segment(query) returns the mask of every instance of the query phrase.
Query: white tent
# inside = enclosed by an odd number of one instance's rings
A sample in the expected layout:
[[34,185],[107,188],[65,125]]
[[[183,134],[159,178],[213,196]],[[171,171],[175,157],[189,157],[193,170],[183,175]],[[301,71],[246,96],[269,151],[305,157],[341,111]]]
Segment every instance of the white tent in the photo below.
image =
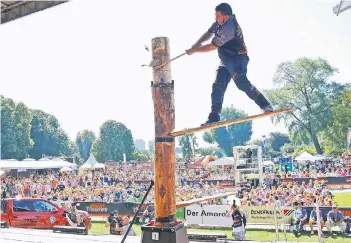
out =
[[91,153],[88,159],[85,163],[85,164],[80,167],[82,169],[92,169],[105,168],[105,164],[100,163],[99,164],[96,160],[93,154]]
[[296,157],[295,160],[300,161],[315,161],[321,159],[317,157],[312,155],[311,154],[307,152],[303,152],[300,156]]
[[0,168],[5,169],[56,169],[64,167],[75,167],[76,165],[60,159],[51,160],[45,159],[41,159],[37,161],[33,159],[24,159],[23,161],[11,160],[1,160],[0,163]]
[[73,170],[69,167],[62,167],[60,170],[61,172],[66,171],[64,172],[71,171]]
[[0,176],[5,173],[4,171],[0,170]]
[[217,166],[230,165],[234,165],[234,158],[232,157],[223,157],[219,159],[211,162],[209,162],[209,166]]
[[271,161],[265,161],[261,164],[264,166],[268,166],[273,165],[275,164]]

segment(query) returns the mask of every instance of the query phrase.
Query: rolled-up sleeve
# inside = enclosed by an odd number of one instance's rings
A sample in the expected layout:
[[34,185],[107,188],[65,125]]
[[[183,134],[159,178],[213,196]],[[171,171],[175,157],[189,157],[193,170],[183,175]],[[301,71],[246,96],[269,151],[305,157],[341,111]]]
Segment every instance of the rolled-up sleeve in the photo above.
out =
[[219,47],[223,45],[229,41],[233,39],[234,39],[235,35],[235,27],[232,25],[224,25],[212,40],[211,43],[216,46]]
[[209,33],[215,33],[216,28],[217,24],[215,21],[208,30]]

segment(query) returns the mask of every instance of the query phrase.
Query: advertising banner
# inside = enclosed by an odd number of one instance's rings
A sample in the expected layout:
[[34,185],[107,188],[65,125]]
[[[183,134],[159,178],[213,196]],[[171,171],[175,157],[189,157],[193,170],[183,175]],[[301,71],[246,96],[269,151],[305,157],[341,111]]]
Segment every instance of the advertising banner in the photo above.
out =
[[[232,206],[228,205],[192,205],[185,208],[185,214],[186,220],[188,224],[220,225],[225,226],[230,226],[233,224],[231,216],[227,217],[226,216]],[[263,224],[274,224],[274,207],[260,206],[255,207],[253,206],[241,206],[240,209],[246,216],[248,224]],[[292,219],[294,211],[293,207],[281,207],[282,211],[275,210],[278,221],[282,221],[285,217],[286,222],[290,223]]]

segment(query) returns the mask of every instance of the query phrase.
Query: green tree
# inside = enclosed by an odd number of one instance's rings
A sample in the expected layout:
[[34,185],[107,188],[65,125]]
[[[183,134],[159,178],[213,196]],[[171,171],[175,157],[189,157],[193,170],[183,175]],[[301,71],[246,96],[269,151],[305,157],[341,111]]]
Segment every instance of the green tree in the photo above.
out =
[[[248,121],[243,123],[231,125],[227,127],[223,127],[212,130],[204,133],[203,137],[204,141],[205,141],[211,144],[216,144],[225,151],[227,156],[232,156],[232,150],[233,146],[244,145],[251,139],[252,131],[252,121]],[[236,119],[247,116],[246,113],[231,106],[232,107],[227,107],[222,110],[221,117],[221,121]]]
[[218,157],[223,157],[225,153],[223,149],[219,147],[211,146],[212,147],[200,148],[199,147],[198,152],[200,156],[214,155]]
[[286,62],[282,63],[278,66],[273,82],[280,87],[274,89],[265,91],[269,99],[274,106],[279,109],[290,107],[294,109],[294,112],[282,114],[275,116],[274,121],[279,123],[283,118],[291,133],[304,133],[308,135],[319,155],[323,153],[318,136],[328,125],[332,123],[331,105],[332,101],[338,96],[344,87],[340,84],[330,81],[330,79],[337,70],[329,65],[327,61],[320,58],[316,59],[300,58],[294,62]]
[[119,161],[123,161],[123,156],[124,152],[128,161],[132,159],[135,149],[133,137],[131,131],[122,123],[111,120],[104,122],[100,128],[100,136],[93,145],[93,152],[97,160],[103,162],[109,160]]
[[1,149],[0,158],[5,159],[16,159],[21,160],[27,157],[29,149],[31,149],[33,145],[33,142],[30,136],[31,124],[32,116],[31,112],[25,104],[21,102],[17,104],[11,99],[0,96],[1,124]]
[[197,138],[194,134],[189,134],[187,135],[181,136],[179,139],[179,145],[181,146],[182,154],[184,160],[189,161],[193,159],[197,150],[198,145]]
[[290,139],[288,135],[278,132],[271,132],[269,135],[268,141],[270,144],[273,150],[279,152],[282,146],[287,143],[290,143]]
[[35,159],[41,158],[43,154],[50,156],[74,156],[74,147],[67,134],[62,130],[56,117],[45,112],[40,110],[32,110],[33,116],[31,124],[31,136],[34,142],[34,146],[29,152],[30,156]]
[[295,150],[295,146],[291,143],[286,143],[280,148],[280,152],[281,151],[283,156],[288,156],[292,154],[292,152],[293,154]]
[[143,151],[135,150],[132,155],[132,159],[138,161],[148,161],[153,160],[154,156],[149,151],[145,150]]
[[79,153],[81,158],[85,161],[87,160],[90,154],[91,149],[94,142],[96,138],[94,132],[89,130],[84,130],[77,133],[76,144],[78,147]]
[[148,150],[150,153],[154,153],[155,151],[155,141],[154,140],[150,140],[149,142],[148,140]]
[[328,126],[325,132],[324,140],[324,144],[326,149],[326,153],[329,154],[339,153],[345,150],[348,130],[351,126],[351,89],[345,89],[343,92],[334,102],[332,110],[333,119],[333,123]]

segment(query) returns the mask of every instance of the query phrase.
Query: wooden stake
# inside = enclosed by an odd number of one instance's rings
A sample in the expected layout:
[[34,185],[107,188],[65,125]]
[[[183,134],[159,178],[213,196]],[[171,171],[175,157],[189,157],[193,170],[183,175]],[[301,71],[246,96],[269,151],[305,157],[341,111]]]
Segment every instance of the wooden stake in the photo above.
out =
[[[153,68],[153,77],[152,90],[154,106],[155,138],[155,161],[154,165],[155,183],[155,219],[159,226],[168,225],[174,223],[176,219],[176,204],[175,181],[175,139],[168,135],[175,127],[174,89],[174,84],[171,78],[170,64],[168,64],[159,69]],[[165,37],[158,37],[153,39],[152,40],[152,58],[157,64],[159,66],[170,61],[169,39]]]

